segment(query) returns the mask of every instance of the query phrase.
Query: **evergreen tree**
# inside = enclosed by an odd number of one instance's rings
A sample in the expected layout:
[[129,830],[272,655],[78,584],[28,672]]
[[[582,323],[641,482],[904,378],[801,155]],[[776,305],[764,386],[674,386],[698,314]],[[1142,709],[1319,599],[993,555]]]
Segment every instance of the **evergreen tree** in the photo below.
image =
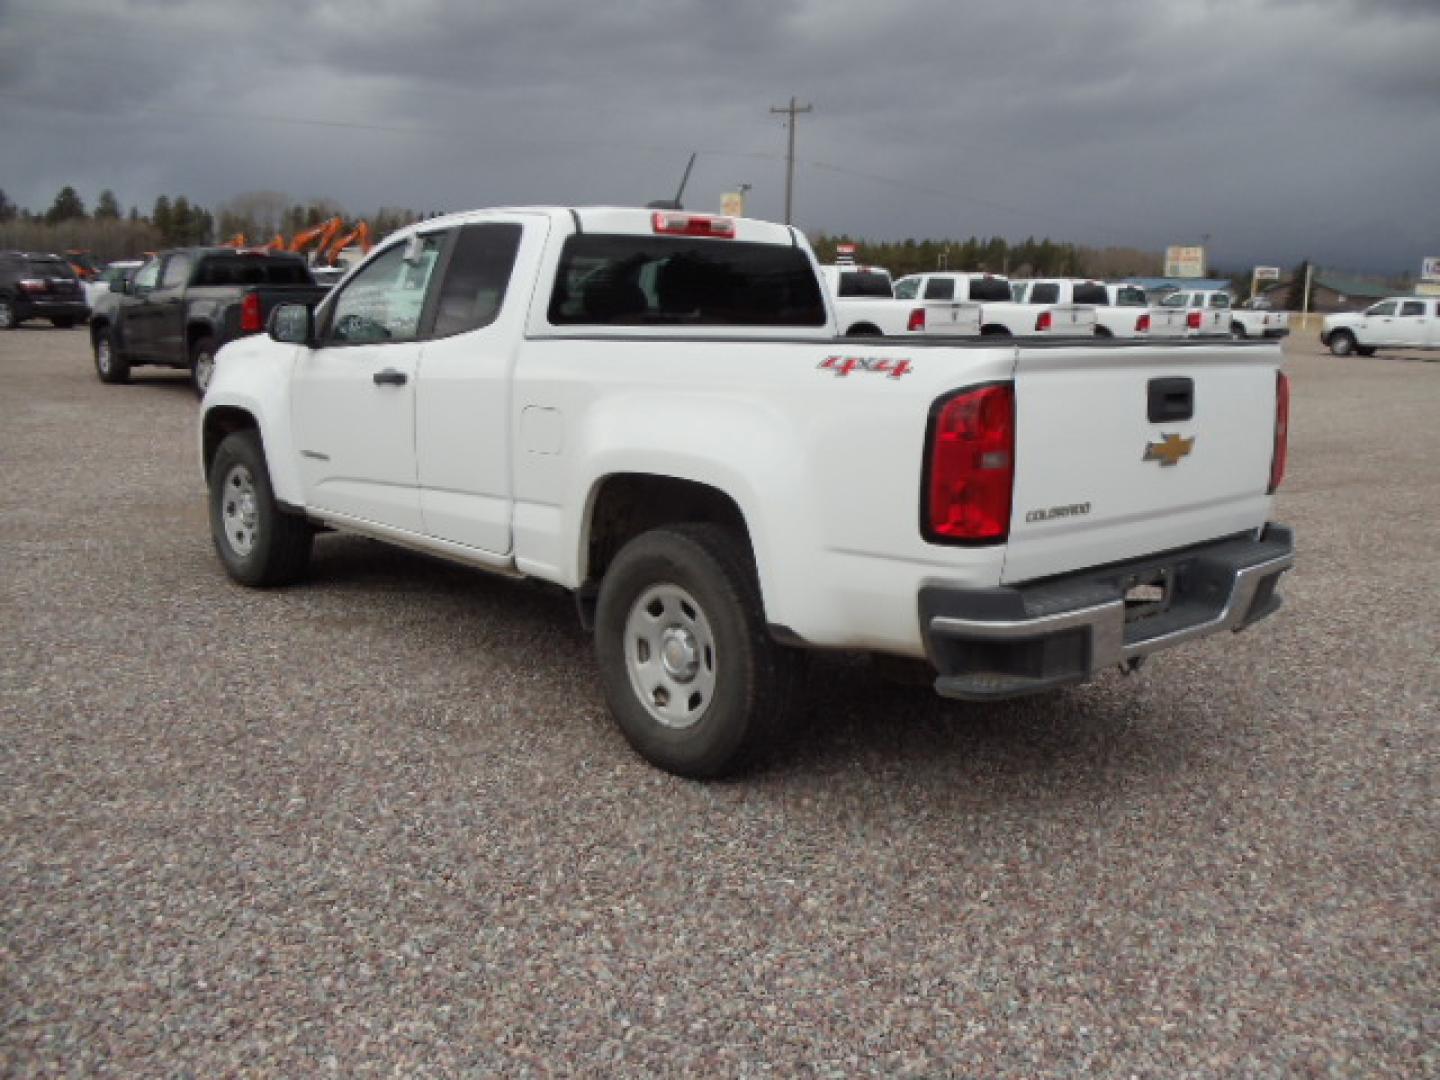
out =
[[15,219],[18,213],[18,209],[14,203],[9,200],[2,189],[0,189],[0,222],[7,222]]
[[1284,304],[1286,310],[1297,312],[1304,310],[1304,297],[1306,280],[1310,266],[1309,260],[1306,259],[1294,269]]
[[45,221],[49,224],[57,224],[61,222],[85,218],[86,212],[83,202],[73,187],[66,185],[58,192],[52,205],[45,215]]
[[114,192],[107,188],[100,193],[94,213],[95,220],[118,220],[121,215],[121,210]]
[[169,245],[172,226],[172,215],[171,204],[168,196],[160,195],[155,201],[151,216],[151,221],[160,234],[162,243]]

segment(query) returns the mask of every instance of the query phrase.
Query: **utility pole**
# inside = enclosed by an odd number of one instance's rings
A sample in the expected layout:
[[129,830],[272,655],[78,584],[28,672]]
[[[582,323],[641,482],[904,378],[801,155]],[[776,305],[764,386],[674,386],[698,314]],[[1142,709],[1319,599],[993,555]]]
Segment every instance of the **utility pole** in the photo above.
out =
[[787,106],[769,108],[772,114],[788,114],[788,141],[785,207],[785,224],[791,224],[792,215],[793,182],[796,115],[813,111],[813,104],[798,106],[793,94]]

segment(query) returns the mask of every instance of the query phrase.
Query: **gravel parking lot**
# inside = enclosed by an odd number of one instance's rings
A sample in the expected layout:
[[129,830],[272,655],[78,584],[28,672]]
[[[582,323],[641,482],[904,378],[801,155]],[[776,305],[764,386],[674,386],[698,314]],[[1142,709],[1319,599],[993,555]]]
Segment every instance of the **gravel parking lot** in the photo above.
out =
[[1417,354],[1335,360],[1309,340],[1287,343],[1294,390],[1291,470],[1276,516],[1297,527],[1302,555],[1281,614],[1255,631],[1160,656],[1135,679],[1115,674],[1063,695],[980,708],[880,682],[862,659],[817,657],[794,726],[757,773],[708,786],[664,776],[635,757],[605,717],[589,647],[567,596],[336,535],[320,539],[311,583],[287,591],[248,592],[227,581],[209,545],[189,386],[166,373],[114,388],[96,381],[83,332],[34,327],[0,335],[0,982],[0,1071],[7,1075],[614,1074],[825,1075],[1416,1076],[1440,1074],[1440,830],[1436,722],[1440,715],[1440,477],[1432,435],[1440,412],[1440,363]]

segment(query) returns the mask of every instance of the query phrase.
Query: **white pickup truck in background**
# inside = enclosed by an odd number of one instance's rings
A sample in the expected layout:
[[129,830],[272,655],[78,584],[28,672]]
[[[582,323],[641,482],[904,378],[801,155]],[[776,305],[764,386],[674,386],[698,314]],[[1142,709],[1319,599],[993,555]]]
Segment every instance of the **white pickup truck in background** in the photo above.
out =
[[1268,300],[1252,298],[1231,309],[1231,336],[1241,340],[1248,337],[1269,338],[1283,338],[1289,334],[1289,313],[1274,309]]
[[1111,307],[1128,310],[1144,309],[1148,315],[1148,336],[1152,339],[1186,337],[1186,318],[1184,310],[1164,307],[1150,301],[1144,289],[1137,285],[1125,283],[1107,283],[1105,287]]
[[1186,323],[1186,336],[1191,337],[1231,336],[1232,297],[1228,292],[1214,290],[1181,290],[1166,295],[1161,301],[1162,307],[1184,311]]
[[1326,315],[1323,320],[1320,339],[1335,356],[1346,356],[1353,352],[1368,357],[1381,348],[1427,349],[1440,348],[1440,299],[1429,297],[1401,296],[1386,299],[1359,313],[1338,313]]
[[919,328],[914,306],[896,303],[891,274],[882,267],[841,264],[824,265],[820,268],[821,278],[830,296],[843,336],[900,336],[914,332]]
[[790,709],[801,648],[859,651],[923,664],[940,695],[979,701],[1050,690],[1214,632],[1244,629],[1278,608],[1277,581],[1294,560],[1291,531],[1268,520],[1285,467],[1289,395],[1277,345],[909,340],[843,341],[805,237],[785,225],[681,212],[607,208],[530,208],[477,211],[422,221],[393,235],[313,308],[289,303],[273,311],[268,332],[225,345],[202,405],[199,447],[214,546],[227,573],[246,586],[274,586],[303,577],[320,527],[371,537],[502,575],[536,578],[571,590],[594,641],[605,698],[624,735],[651,763],[687,776],[710,776],[732,769]]
[[1103,282],[1084,279],[1055,278],[1011,282],[1016,301],[1033,306],[1055,305],[1080,306],[1093,309],[1095,336],[1105,338],[1144,338],[1150,335],[1151,317],[1148,308],[1112,307],[1109,290]]
[[1092,336],[1095,323],[1093,310],[1071,304],[1052,304],[1037,307],[1015,301],[1010,280],[1005,276],[986,273],[960,273],[939,272],[909,275],[895,284],[896,296],[906,300],[918,298],[928,303],[921,328],[928,334],[952,334],[956,332],[944,321],[945,307],[934,309],[938,318],[931,318],[932,302],[980,303],[980,335],[987,337],[1059,337]]

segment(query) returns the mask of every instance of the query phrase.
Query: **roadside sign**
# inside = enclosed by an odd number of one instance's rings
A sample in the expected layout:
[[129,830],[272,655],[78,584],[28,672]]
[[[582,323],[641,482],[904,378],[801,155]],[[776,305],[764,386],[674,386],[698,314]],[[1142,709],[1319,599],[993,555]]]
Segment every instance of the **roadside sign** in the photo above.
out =
[[1198,246],[1171,246],[1166,248],[1165,267],[1165,276],[1177,278],[1199,278],[1204,275],[1205,265],[1205,248]]
[[856,245],[852,243],[843,243],[836,246],[836,260],[837,264],[854,264],[855,259]]
[[1422,260],[1421,280],[1440,280],[1440,257],[1427,257]]
[[1274,280],[1278,281],[1280,276],[1280,268],[1276,267],[1268,267],[1256,266],[1253,272],[1254,280],[1258,281],[1265,280]]
[[725,216],[732,217],[743,217],[745,212],[744,206],[745,200],[742,192],[726,192],[721,195],[721,206],[720,213]]

